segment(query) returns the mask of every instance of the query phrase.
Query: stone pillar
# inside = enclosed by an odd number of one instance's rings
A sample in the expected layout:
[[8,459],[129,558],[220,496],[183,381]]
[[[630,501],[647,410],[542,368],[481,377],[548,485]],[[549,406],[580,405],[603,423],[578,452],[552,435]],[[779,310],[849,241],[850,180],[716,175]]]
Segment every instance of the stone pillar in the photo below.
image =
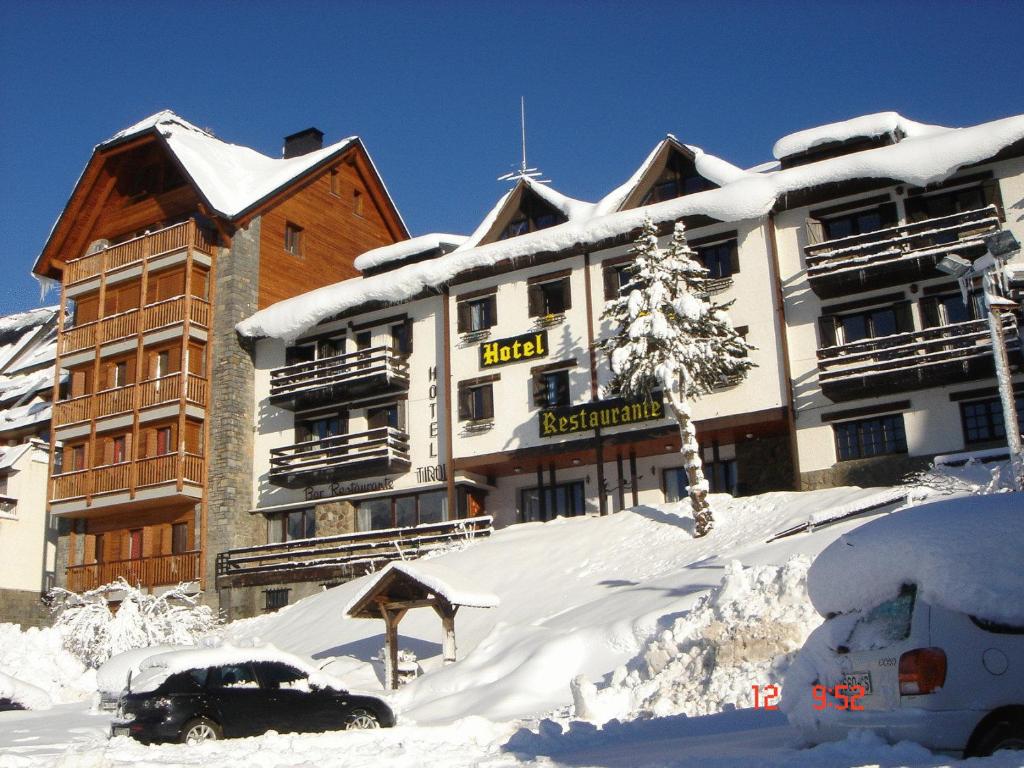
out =
[[253,477],[254,367],[251,342],[238,336],[234,325],[257,311],[260,244],[260,221],[257,217],[246,228],[235,232],[230,249],[221,249],[215,267],[215,289],[212,326],[212,368],[210,372],[209,431],[209,454],[207,459],[208,501],[205,545],[206,601],[216,607],[216,555],[226,549],[263,543],[263,518],[250,515]]
[[71,559],[71,554],[70,550],[73,521],[63,518],[57,518],[57,540],[55,566],[55,586],[67,587],[67,578],[66,569]]

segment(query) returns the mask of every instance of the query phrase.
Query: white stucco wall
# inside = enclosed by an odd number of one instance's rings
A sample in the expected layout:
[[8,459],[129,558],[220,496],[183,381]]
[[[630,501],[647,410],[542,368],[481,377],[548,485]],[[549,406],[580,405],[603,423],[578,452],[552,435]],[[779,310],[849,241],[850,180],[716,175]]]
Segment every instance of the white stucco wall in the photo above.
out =
[[56,531],[50,522],[46,510],[46,496],[48,461],[48,447],[36,443],[16,462],[8,479],[7,496],[18,500],[14,513],[0,513],[0,589],[40,591],[51,586],[56,554]]

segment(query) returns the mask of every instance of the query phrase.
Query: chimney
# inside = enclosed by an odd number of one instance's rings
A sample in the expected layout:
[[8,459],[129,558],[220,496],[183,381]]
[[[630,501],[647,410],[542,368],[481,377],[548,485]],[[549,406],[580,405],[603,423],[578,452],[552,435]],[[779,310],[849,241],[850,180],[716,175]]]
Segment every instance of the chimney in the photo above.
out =
[[284,137],[283,156],[286,159],[301,156],[323,148],[323,132],[314,127],[311,127]]

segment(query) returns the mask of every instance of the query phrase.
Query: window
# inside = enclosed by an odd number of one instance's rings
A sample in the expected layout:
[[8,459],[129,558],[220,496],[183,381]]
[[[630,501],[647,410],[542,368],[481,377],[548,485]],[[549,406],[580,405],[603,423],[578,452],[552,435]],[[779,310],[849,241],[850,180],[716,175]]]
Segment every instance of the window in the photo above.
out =
[[632,262],[625,262],[623,263],[613,264],[603,267],[604,289],[604,299],[609,300],[614,299],[623,294],[631,278],[630,270],[632,266]]
[[475,421],[487,419],[492,419],[494,415],[492,385],[491,381],[482,382],[477,380],[460,382],[458,389],[458,412],[460,421]]
[[392,350],[396,353],[402,355],[409,355],[412,353],[413,345],[412,325],[411,321],[408,320],[392,325],[390,330]]
[[585,504],[584,485],[583,481],[574,481],[569,483],[557,484],[553,487],[544,486],[545,509],[542,517],[539,488],[524,489],[520,493],[520,514],[523,522],[548,520],[561,516],[576,516],[585,514]]
[[359,531],[378,530],[399,527],[410,527],[429,523],[442,522],[447,519],[447,492],[442,490],[387,498],[370,499],[358,503],[357,510]]
[[155,378],[160,378],[169,374],[170,372],[170,353],[167,349],[162,351],[157,352],[154,358],[155,368]]
[[566,276],[559,279],[539,281],[528,285],[529,316],[534,317],[562,314],[571,307],[571,296],[569,278]]
[[896,224],[896,212],[894,204],[890,203],[871,209],[848,213],[822,219],[825,240],[832,240],[876,231]]
[[907,453],[907,446],[902,413],[840,423],[833,425],[838,459],[842,461],[891,454]]
[[128,460],[127,451],[127,435],[121,435],[112,438],[112,464],[122,463]]
[[404,429],[404,410],[398,402],[386,405],[367,409],[367,415],[368,429],[372,430],[387,427],[391,427],[399,430]]
[[94,556],[95,562],[100,563],[105,562],[105,546],[106,536],[103,534],[98,534],[95,536],[94,547]]
[[347,414],[328,414],[298,422],[296,426],[296,442],[319,441],[347,433]]
[[964,303],[961,293],[957,292],[950,294],[923,298],[920,302],[920,308],[924,327],[929,328],[971,321],[985,316],[984,297],[980,292],[968,296],[968,303]]
[[285,535],[285,540],[288,541],[315,538],[316,534],[316,519],[314,509],[308,508],[289,512],[284,515]]
[[665,469],[663,473],[663,483],[665,494],[665,501],[669,503],[676,502],[687,497],[689,485],[687,472],[685,468],[681,467]]
[[524,189],[520,200],[519,209],[501,232],[499,239],[505,239],[551,227],[566,221],[566,216],[529,189]]
[[824,315],[819,321],[823,347],[848,344],[861,339],[882,337],[914,330],[909,301],[896,304],[842,315]]
[[[915,222],[981,209],[989,205],[995,205],[998,211],[1002,211],[1002,203],[997,181],[992,178],[982,183],[950,191],[924,195],[910,195],[905,202],[908,221]],[[952,230],[935,239],[936,243],[957,241],[957,231]]]
[[713,279],[719,279],[731,277],[735,273],[739,272],[738,251],[738,244],[736,240],[730,240],[725,242],[701,247],[696,249],[697,256],[703,265],[709,271],[708,278]]
[[71,466],[69,471],[80,471],[86,469],[86,446],[83,444],[71,446]]
[[303,229],[292,223],[286,223],[284,245],[286,251],[295,256],[303,256]]
[[344,339],[327,338],[317,340],[315,344],[315,349],[316,359],[321,360],[335,357],[344,353]]
[[172,428],[169,426],[157,428],[156,433],[156,455],[163,455],[175,452],[172,436]]
[[338,170],[335,168],[330,170],[329,175],[329,185],[331,194],[338,196],[340,195],[340,175]]
[[675,150],[667,159],[666,165],[661,174],[644,197],[641,204],[645,205],[664,201],[714,188],[715,185],[697,173],[694,162]]
[[187,522],[178,523],[172,524],[171,535],[171,554],[181,554],[189,551],[188,540],[188,530],[189,526]]
[[570,404],[569,369],[560,370],[539,370],[533,373],[534,399],[534,405],[541,407],[553,407],[566,405]]
[[[735,496],[738,488],[737,473],[737,465],[735,459],[722,459],[715,461],[703,461],[702,469],[709,486],[710,493],[729,493]],[[684,467],[665,469],[663,475],[663,484],[666,502],[675,502],[687,497],[689,493],[689,482],[687,473]]]
[[265,591],[265,613],[273,613],[288,605],[290,589],[286,588],[280,588],[278,589],[269,589]]
[[[999,441],[1005,441],[1006,433],[1002,405],[1000,398],[993,398],[986,400],[962,403],[960,407],[963,433],[965,443],[969,444]],[[1018,417],[1018,429],[1024,429],[1024,395],[1016,395],[1015,401]]]
[[496,294],[484,296],[457,302],[457,329],[459,333],[466,333],[484,331],[496,325],[497,321]]
[[259,683],[250,664],[239,664],[210,668],[209,688],[244,688],[259,689]]
[[143,558],[143,529],[133,529],[129,531],[128,541],[129,547],[129,559],[135,560]]
[[125,386],[128,382],[128,363],[125,361],[121,361],[113,364],[113,376],[112,387],[120,387]]

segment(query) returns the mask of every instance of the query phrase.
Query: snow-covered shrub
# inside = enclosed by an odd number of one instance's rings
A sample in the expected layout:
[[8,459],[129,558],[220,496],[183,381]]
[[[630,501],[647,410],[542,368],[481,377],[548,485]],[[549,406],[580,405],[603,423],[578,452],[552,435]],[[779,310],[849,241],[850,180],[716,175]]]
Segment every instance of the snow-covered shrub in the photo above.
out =
[[[17,624],[0,623],[0,676],[6,674],[7,680],[0,680],[0,697],[14,698],[30,709],[45,708],[47,701],[57,704],[81,700],[95,691],[95,674],[64,648],[62,635],[58,630],[48,627],[23,629]],[[42,690],[46,696],[32,695],[33,690]]]
[[822,621],[807,596],[806,579],[811,560],[799,555],[782,566],[756,566],[744,569],[737,560],[728,564],[723,582],[699,602],[696,606],[650,642],[630,666],[617,668],[607,686],[600,688],[580,676],[572,682],[575,716],[598,722],[680,714],[696,716],[716,713],[730,707],[753,707],[753,686],[780,685],[788,664],[809,633]]
[[[80,594],[59,588],[50,592],[55,601],[55,627],[63,634],[65,647],[89,667],[97,668],[114,655],[132,649],[164,644],[175,645],[192,645],[201,637],[217,630],[217,620],[210,607],[199,604],[197,597],[186,592],[183,584],[158,595],[148,594],[121,579]],[[114,592],[123,596],[116,610],[111,610],[109,597]]]

